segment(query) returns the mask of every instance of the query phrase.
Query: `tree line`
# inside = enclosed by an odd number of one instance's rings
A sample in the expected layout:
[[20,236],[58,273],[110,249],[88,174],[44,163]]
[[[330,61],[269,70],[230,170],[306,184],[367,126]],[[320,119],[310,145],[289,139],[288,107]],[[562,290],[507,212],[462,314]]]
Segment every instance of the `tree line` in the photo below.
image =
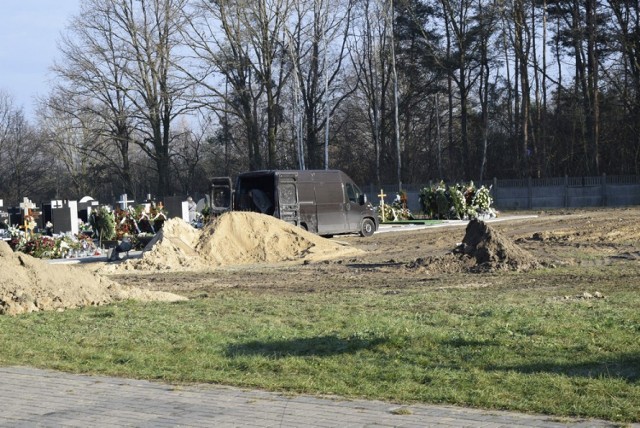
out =
[[72,18],[59,39],[59,60],[50,67],[55,78],[49,93],[39,100],[34,120],[28,120],[7,90],[0,90],[0,195],[8,201],[30,198],[75,198],[87,194],[106,200],[125,193],[136,198],[205,192],[209,178],[260,169],[344,169],[359,183],[426,183],[431,180],[479,180],[501,178],[635,174],[640,173],[640,4],[617,0],[321,0],[82,0],[80,12]]

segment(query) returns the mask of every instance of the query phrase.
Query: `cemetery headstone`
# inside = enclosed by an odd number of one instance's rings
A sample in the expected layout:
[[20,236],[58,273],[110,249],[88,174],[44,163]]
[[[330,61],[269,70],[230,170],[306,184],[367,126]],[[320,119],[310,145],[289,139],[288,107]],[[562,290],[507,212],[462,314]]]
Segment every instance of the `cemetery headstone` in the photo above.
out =
[[2,199],[0,199],[0,240],[9,240],[9,234],[8,230],[9,224],[9,213],[4,210],[4,203]]
[[39,223],[40,227],[44,229],[45,228],[47,227],[47,223],[53,223],[52,216],[52,205],[50,201],[48,202],[43,202],[41,205],[41,214]]
[[88,224],[92,210],[97,210],[99,206],[99,202],[88,196],[84,196],[78,203],[78,215],[79,219]]
[[9,218],[9,222],[11,226],[20,226],[23,222],[23,218],[22,211],[20,207],[10,207],[9,209],[8,207]]
[[62,233],[69,233],[76,234],[79,232],[78,223],[78,206],[77,201],[55,200],[51,202],[52,206],[51,212],[52,212],[53,233],[59,234]]
[[0,199],[0,226],[9,226],[8,221],[9,223],[9,215],[8,211],[5,211],[4,207],[4,203],[2,199]]
[[164,208],[168,213],[168,218],[173,218],[178,217],[183,219],[184,221],[189,222],[189,214],[188,203],[185,197],[177,196],[173,196],[171,197],[166,197],[164,200]]

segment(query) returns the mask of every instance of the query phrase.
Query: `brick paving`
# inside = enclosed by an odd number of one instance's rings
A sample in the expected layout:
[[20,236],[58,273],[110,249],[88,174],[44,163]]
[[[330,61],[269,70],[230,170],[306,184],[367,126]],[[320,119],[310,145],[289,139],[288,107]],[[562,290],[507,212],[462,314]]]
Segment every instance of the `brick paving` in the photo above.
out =
[[[377,401],[351,400],[282,394],[213,385],[174,385],[155,382],[100,376],[87,376],[23,367],[0,367],[0,427],[111,427],[120,426],[143,427],[242,427],[250,428],[341,427],[347,428],[364,427],[488,427],[609,427],[620,426],[604,421],[584,420],[433,405],[399,405]],[[630,424],[624,426],[640,428],[640,424]]]

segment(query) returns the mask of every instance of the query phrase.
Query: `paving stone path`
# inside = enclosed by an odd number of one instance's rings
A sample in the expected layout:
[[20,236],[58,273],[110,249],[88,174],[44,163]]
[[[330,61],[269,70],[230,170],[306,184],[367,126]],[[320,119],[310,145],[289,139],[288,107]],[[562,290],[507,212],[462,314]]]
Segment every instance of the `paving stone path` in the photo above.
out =
[[[571,419],[497,411],[488,411],[447,406],[413,405],[404,406],[376,401],[329,399],[298,395],[289,395],[209,385],[180,386],[154,382],[99,376],[88,376],[22,367],[0,367],[0,427],[118,427],[122,426],[143,427],[325,427],[545,427],[612,427],[617,425],[602,421]],[[640,423],[624,426],[640,428]]]

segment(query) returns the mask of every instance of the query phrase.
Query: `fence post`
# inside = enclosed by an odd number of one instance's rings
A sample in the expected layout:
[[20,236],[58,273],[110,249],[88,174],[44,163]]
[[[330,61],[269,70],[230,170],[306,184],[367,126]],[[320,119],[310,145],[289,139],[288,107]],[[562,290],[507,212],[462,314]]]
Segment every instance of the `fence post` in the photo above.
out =
[[568,176],[569,175],[565,174],[564,179],[564,208],[568,208],[569,206],[569,183]]
[[606,173],[604,173],[603,172],[601,181],[602,201],[602,206],[606,207],[607,205],[607,188],[606,177]]
[[532,202],[533,197],[532,192],[533,194],[532,187],[532,178],[530,177],[528,177],[528,198],[527,205],[529,210],[531,210],[533,205]]

